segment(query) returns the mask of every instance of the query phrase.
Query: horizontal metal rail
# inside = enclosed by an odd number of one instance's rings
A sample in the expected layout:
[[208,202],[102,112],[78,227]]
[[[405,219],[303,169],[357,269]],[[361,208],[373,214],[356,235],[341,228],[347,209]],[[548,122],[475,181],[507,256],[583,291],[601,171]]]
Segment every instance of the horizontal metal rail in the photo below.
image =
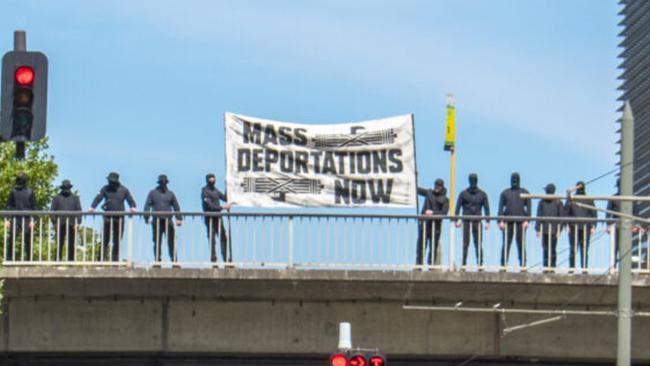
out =
[[[526,271],[556,273],[603,273],[616,271],[616,218],[422,215],[359,213],[249,212],[158,212],[0,211],[0,249],[4,265],[122,265],[146,267],[153,266],[267,268],[471,271]],[[650,264],[646,223],[635,226],[635,272],[647,272]]]

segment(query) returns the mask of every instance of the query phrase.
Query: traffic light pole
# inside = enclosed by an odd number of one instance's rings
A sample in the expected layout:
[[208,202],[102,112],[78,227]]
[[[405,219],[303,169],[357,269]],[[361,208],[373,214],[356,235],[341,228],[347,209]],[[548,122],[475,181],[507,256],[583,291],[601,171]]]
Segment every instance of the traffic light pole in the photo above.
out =
[[[14,51],[26,51],[26,32],[21,30],[15,30],[14,33]],[[16,150],[15,155],[16,159],[21,160],[25,159],[25,141],[16,141]]]
[[[617,366],[629,366],[631,362],[631,319],[632,315],[631,304],[631,243],[632,239],[631,228],[632,224],[629,218],[621,216],[618,234],[619,238],[619,254],[620,258],[619,267],[618,302],[618,327],[617,350]],[[621,121],[622,126],[621,153],[620,165],[621,167],[620,194],[624,196],[633,194],[634,124],[634,119],[629,102],[625,102],[623,114]],[[621,201],[621,212],[626,215],[631,215],[633,202],[629,201]]]

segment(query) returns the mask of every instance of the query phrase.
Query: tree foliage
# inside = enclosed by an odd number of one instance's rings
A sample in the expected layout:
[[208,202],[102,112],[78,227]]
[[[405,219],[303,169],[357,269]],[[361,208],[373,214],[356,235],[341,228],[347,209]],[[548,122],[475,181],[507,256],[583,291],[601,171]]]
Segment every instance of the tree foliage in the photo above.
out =
[[5,208],[10,191],[15,185],[15,180],[17,173],[24,172],[28,178],[28,186],[34,191],[39,209],[46,209],[57,192],[54,182],[58,174],[58,166],[54,161],[54,157],[47,152],[48,146],[48,139],[46,138],[39,141],[26,143],[25,160],[17,160],[15,157],[15,151],[16,147],[14,142],[4,142],[0,143],[0,210]]

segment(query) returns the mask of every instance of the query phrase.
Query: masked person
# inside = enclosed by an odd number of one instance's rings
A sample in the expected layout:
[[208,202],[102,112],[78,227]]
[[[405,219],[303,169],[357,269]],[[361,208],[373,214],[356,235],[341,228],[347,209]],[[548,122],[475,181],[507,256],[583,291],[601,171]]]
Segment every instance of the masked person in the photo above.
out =
[[[511,183],[510,188],[503,191],[500,196],[498,212],[498,216],[530,217],[530,200],[521,198],[521,194],[528,194],[529,192],[525,189],[520,187],[520,175],[515,172],[511,174]],[[503,242],[501,254],[501,267],[505,267],[508,262],[511,245],[513,237],[515,237],[517,245],[519,263],[523,270],[526,264],[525,248],[524,243],[524,234],[527,227],[528,227],[529,221],[525,219],[518,218],[510,220],[501,220],[499,223],[499,228],[503,232]]]
[[100,202],[104,202],[102,208],[107,214],[104,215],[103,228],[103,252],[106,253],[109,247],[109,242],[113,244],[111,255],[111,261],[119,261],[119,251],[121,238],[124,230],[124,215],[111,215],[110,212],[119,212],[123,213],[125,209],[125,200],[130,207],[130,213],[136,213],[136,203],[128,189],[119,182],[119,175],[113,171],[107,176],[108,184],[103,187],[93,201],[89,212],[93,213]]
[[[217,216],[205,216],[205,223],[211,250],[211,262],[217,262],[216,246],[216,237],[220,237],[221,247],[221,253],[224,262],[232,262],[232,253],[228,252],[228,240],[226,231],[221,217]],[[224,209],[230,211],[231,205],[227,203],[222,206],[221,201],[227,202],[227,195],[216,188],[216,178],[214,174],[206,174],[206,184],[201,191],[201,196],[203,211],[206,213],[220,212]]]
[[62,181],[60,188],[60,193],[53,199],[50,210],[53,212],[61,211],[70,212],[79,212],[79,214],[65,214],[52,216],[51,220],[54,227],[55,233],[57,239],[58,255],[58,260],[64,260],[63,250],[67,245],[67,261],[74,261],[76,236],[78,227],[82,219],[80,198],[71,191],[73,186],[68,179]]
[[[563,217],[564,209],[559,199],[543,199],[538,203],[537,212],[537,219],[535,229],[537,236],[541,239],[543,250],[543,266],[546,272],[551,271],[557,264],[556,255],[557,244],[562,225],[559,221],[547,220],[543,218],[558,218]],[[550,183],[544,188],[547,195],[551,195],[555,194],[556,188],[554,184]]]
[[[647,240],[647,225],[641,225],[636,222],[632,228],[633,238],[633,242],[632,247],[639,247],[639,242],[643,242]],[[614,254],[615,258],[615,266],[617,266],[620,259],[619,256],[619,233],[617,223],[609,220],[607,230],[610,235],[614,235],[615,249]],[[607,206],[608,211],[619,212],[621,211],[621,201],[615,200],[609,200]],[[635,216],[639,216],[639,206],[635,201],[633,204],[633,210],[632,214]],[[619,216],[610,212],[607,212],[606,218],[612,220],[618,220]],[[617,190],[614,196],[620,196],[620,179],[617,179],[616,186]]]
[[[582,207],[577,205],[576,202],[591,206],[595,206],[594,201],[590,199],[589,200],[567,201],[565,205],[565,212],[567,217],[571,217],[584,219],[580,221],[569,222],[567,230],[569,236],[570,248],[569,260],[571,269],[575,268],[575,260],[576,252],[579,252],[581,259],[581,266],[584,271],[588,266],[588,254],[591,234],[595,232],[597,213],[595,210]],[[576,190],[575,195],[577,196],[586,194],[585,186],[584,182],[580,181],[576,183]],[[583,220],[585,219],[593,219],[591,220]]]
[[[490,215],[488,198],[487,194],[478,187],[478,176],[473,173],[468,176],[469,187],[459,194],[455,211],[455,215],[458,216],[462,210],[462,216],[479,216],[484,212],[485,217]],[[465,266],[467,261],[467,257],[470,239],[470,232],[473,238],[477,262],[480,268],[483,264],[482,237],[482,223],[480,218],[474,217],[470,218],[463,218],[462,222],[463,230],[463,254],[462,265]],[[489,227],[489,221],[486,221],[485,226],[486,231]],[[457,221],[456,226],[460,227],[461,223]]]
[[[5,228],[7,229],[8,243],[6,250],[5,257],[7,261],[13,261],[16,248],[14,247],[16,239],[23,244],[22,247],[23,251],[21,256],[23,261],[30,261],[32,258],[31,244],[33,239],[32,232],[34,225],[33,217],[26,215],[14,214],[5,221]],[[16,175],[15,187],[10,191],[6,207],[7,211],[33,211],[37,210],[36,200],[34,192],[27,186],[28,179],[25,173],[21,172]]]
[[157,187],[149,192],[144,208],[145,216],[145,223],[149,223],[149,210],[153,211],[152,231],[154,247],[154,257],[156,262],[161,262],[161,243],[163,235],[167,236],[168,251],[171,262],[177,262],[177,253],[175,243],[175,229],[170,212],[176,212],[176,225],[181,227],[182,221],[182,216],[177,213],[181,211],[174,193],[168,189],[168,185],[169,181],[166,175],[159,175],[157,183]]
[[[429,250],[428,264],[432,266],[435,252],[435,263],[437,266],[440,262],[439,244],[441,233],[442,219],[433,219],[431,220],[423,220],[419,222],[418,231],[418,237],[416,245],[416,264],[423,265],[423,255]],[[428,216],[434,215],[441,216],[447,215],[449,210],[449,200],[446,196],[446,190],[443,179],[437,179],[434,184],[434,188],[430,189],[418,187],[417,191],[419,196],[425,196],[425,201],[420,214]],[[432,237],[433,235],[434,249],[431,248]]]

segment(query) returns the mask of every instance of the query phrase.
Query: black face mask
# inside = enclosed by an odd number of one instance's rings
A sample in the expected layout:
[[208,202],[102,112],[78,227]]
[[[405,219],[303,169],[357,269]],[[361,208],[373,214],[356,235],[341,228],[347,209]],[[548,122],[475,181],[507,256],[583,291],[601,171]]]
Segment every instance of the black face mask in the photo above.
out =
[[66,197],[71,195],[72,191],[71,192],[71,188],[62,188],[61,190],[61,194]]
[[110,181],[109,180],[108,185],[111,189],[117,189],[120,185],[121,184],[117,181]]
[[216,181],[214,180],[208,180],[207,183],[208,186],[212,188],[216,187],[215,186]]
[[161,191],[166,192],[168,188],[166,183],[159,182],[158,185],[158,187]]
[[518,173],[513,173],[511,176],[511,188],[514,189],[519,189],[520,185],[520,177]]
[[476,174],[471,174],[469,177],[469,184],[470,190],[471,190],[475,191],[478,187],[478,178]]
[[22,189],[26,187],[27,183],[27,181],[26,177],[17,177],[16,180],[16,187],[20,189]]

